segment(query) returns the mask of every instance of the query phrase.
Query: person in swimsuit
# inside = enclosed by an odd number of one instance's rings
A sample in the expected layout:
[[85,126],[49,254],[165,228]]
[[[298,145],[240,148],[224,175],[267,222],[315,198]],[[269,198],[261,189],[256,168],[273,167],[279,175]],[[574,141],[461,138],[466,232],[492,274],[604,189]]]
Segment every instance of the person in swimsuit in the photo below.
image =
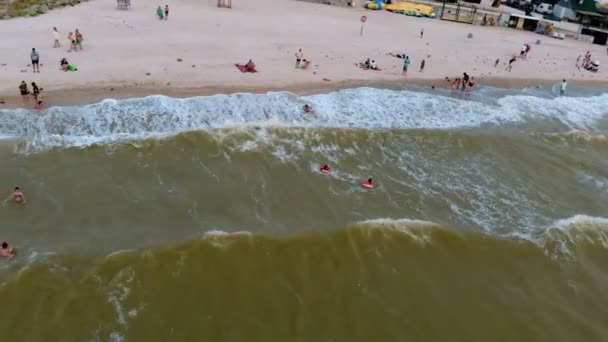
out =
[[80,33],[78,29],[76,29],[75,32],[75,48],[80,49],[78,50],[83,50],[82,43],[84,40],[84,36]]
[[372,178],[370,178],[365,182],[362,184],[372,186],[374,185],[373,182]]
[[6,242],[2,242],[0,250],[0,256],[5,258],[9,258],[14,256],[13,249],[11,245]]
[[73,32],[69,32],[68,37],[68,38],[70,44],[70,48],[68,51],[68,52],[75,51],[76,49],[76,37]]
[[20,93],[23,99],[24,104],[27,104],[25,103],[29,102],[29,97],[30,91],[29,93],[28,87],[25,81],[22,81],[19,87]]
[[31,59],[32,66],[34,74],[35,73],[40,73],[39,68],[39,59],[40,57],[38,53],[35,49],[36,48],[32,48],[32,51],[30,55]]
[[472,76],[468,84],[468,91],[469,93],[472,92],[475,84],[475,80]]
[[11,200],[12,199],[17,203],[24,203],[26,202],[25,197],[23,193],[20,189],[19,187],[15,187],[14,191],[11,196]]
[[313,111],[312,106],[308,105],[310,104],[305,104],[303,108],[305,113],[311,113]]
[[324,172],[328,172],[331,171],[330,167],[326,164],[324,164],[320,169],[320,171]]
[[509,72],[511,72],[512,68],[512,64],[518,59],[516,58],[518,57],[514,56],[510,59],[508,66],[506,70]]
[[295,55],[296,59],[296,68],[298,68],[299,67],[301,62],[303,58],[303,52],[301,48],[296,53]]
[[169,7],[170,6],[166,5],[164,10],[165,16],[165,18],[163,19],[168,20],[169,12]]

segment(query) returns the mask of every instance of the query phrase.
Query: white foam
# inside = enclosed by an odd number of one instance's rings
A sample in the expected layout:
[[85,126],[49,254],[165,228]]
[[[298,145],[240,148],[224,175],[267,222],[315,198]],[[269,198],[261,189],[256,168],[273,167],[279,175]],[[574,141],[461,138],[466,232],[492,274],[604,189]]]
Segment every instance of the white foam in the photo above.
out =
[[551,228],[556,228],[564,231],[576,228],[590,228],[608,231],[608,218],[600,217],[596,217],[584,215],[576,215],[571,217],[555,221],[551,226]]
[[[223,95],[185,99],[178,99],[160,96],[123,100],[106,100],[96,104],[78,107],[51,107],[41,115],[34,115],[29,111],[21,109],[0,111],[0,136],[21,137],[28,139],[30,151],[56,147],[88,146],[94,144],[103,144],[154,137],[164,137],[186,131],[241,127],[245,125],[291,127],[314,127],[380,129],[397,128],[448,129],[519,123],[528,119],[556,120],[572,128],[584,128],[594,124],[596,120],[605,116],[608,94],[589,98],[572,98],[564,97],[548,99],[520,95],[503,97],[493,104],[475,102],[416,92],[360,88],[319,95],[300,97],[290,93],[269,93],[265,95],[245,94]],[[303,114],[302,105],[309,102],[315,109],[316,118]]]

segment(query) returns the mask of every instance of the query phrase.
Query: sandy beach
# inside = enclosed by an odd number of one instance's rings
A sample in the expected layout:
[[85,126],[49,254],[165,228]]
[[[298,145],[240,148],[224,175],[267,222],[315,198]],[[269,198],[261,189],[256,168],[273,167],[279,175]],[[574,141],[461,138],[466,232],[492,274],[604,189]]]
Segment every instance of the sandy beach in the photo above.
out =
[[[606,53],[603,47],[569,39],[561,41],[531,33],[504,28],[475,26],[366,10],[328,6],[290,0],[233,1],[233,9],[217,9],[215,0],[199,2],[187,0],[169,4],[171,12],[168,20],[157,20],[155,8],[164,4],[134,2],[131,11],[116,10],[114,2],[94,0],[75,7],[56,10],[42,16],[0,21],[5,53],[0,58],[0,99],[4,101],[3,107],[19,106],[18,84],[23,80],[36,83],[47,92],[47,105],[90,102],[109,97],[116,98],[154,94],[189,96],[228,92],[262,92],[276,90],[306,92],[353,86],[382,84],[447,86],[444,77],[454,78],[466,71],[482,85],[519,86],[557,83],[564,77],[571,83],[603,85],[607,73],[602,67],[597,74],[577,70],[575,63],[577,56],[589,51],[603,66]],[[67,34],[77,28],[85,35],[84,51],[68,52]],[[506,64],[525,42],[533,46],[528,60],[516,62],[511,73],[505,70]],[[392,53],[407,53],[413,59],[407,78],[401,75],[402,60],[388,56]],[[260,71],[256,74],[242,74],[234,67],[234,63],[245,63],[251,57]],[[29,53],[33,47],[39,51],[42,66],[39,74],[31,73]],[[303,48],[304,58],[313,61],[309,70],[294,69],[297,48]],[[382,71],[365,71],[354,66],[368,58],[374,59]],[[77,72],[64,72],[58,69],[62,57],[78,67]],[[52,29],[56,25],[62,37],[62,48],[53,48]],[[363,14],[368,17],[364,34],[360,36],[360,18]],[[423,58],[427,62],[424,72],[417,71]],[[419,31],[424,28],[424,39],[419,39]],[[500,59],[500,66],[494,67],[495,59]],[[474,35],[474,39],[466,39],[469,33]],[[539,45],[534,44],[538,38],[543,42]]]

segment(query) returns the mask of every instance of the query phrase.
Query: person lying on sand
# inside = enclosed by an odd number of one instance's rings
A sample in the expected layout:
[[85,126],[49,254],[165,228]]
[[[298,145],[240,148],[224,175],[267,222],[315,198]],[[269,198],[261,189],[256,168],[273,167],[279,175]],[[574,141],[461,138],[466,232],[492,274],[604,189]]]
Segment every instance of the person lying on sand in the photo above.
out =
[[241,72],[246,73],[257,73],[257,71],[255,63],[250,59],[246,64],[235,64],[235,65]]
[[400,54],[388,53],[389,56],[401,59],[405,59],[407,55],[404,53],[405,54]]

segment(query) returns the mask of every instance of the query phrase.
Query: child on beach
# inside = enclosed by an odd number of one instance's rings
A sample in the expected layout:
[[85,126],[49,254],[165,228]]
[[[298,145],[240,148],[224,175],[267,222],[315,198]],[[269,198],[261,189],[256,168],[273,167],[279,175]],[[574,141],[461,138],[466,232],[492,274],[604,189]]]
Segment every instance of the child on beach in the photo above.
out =
[[68,52],[75,51],[76,49],[76,37],[74,33],[73,32],[69,32],[68,36],[69,44],[70,42],[70,47],[68,51]]

